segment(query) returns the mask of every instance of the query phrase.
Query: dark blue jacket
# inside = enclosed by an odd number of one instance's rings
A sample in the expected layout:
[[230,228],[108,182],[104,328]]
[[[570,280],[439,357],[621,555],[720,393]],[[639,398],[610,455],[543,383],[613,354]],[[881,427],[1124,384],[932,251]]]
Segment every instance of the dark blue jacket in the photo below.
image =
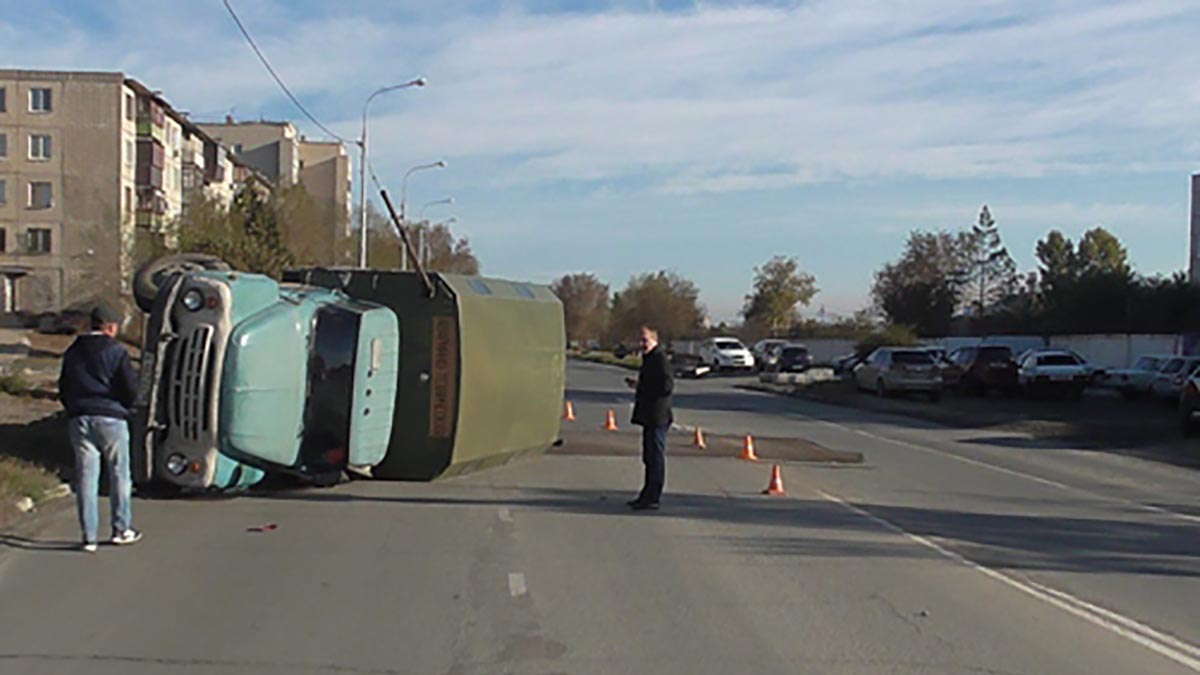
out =
[[109,417],[122,419],[127,418],[136,398],[138,385],[128,352],[117,340],[102,334],[90,333],[78,337],[64,354],[59,381],[59,395],[69,417],[89,415]]

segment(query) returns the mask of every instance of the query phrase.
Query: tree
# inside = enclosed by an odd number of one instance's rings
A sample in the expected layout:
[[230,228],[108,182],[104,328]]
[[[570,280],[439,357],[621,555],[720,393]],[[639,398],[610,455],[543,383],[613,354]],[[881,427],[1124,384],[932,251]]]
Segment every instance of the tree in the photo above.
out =
[[1117,237],[1101,227],[1096,227],[1084,233],[1077,248],[1076,258],[1079,274],[1086,276],[1109,275],[1121,278],[1131,278],[1132,272],[1127,260],[1127,252]]
[[607,327],[610,308],[610,290],[608,285],[602,283],[595,275],[586,273],[564,275],[551,284],[551,289],[563,304],[567,337],[568,341],[588,341],[601,339]]
[[[423,245],[426,270],[438,272],[471,275],[479,274],[480,262],[474,254],[467,238],[456,237],[448,226],[442,223],[432,224],[427,221],[411,223],[405,228],[415,251]],[[368,265],[377,269],[400,269],[404,247],[403,242],[390,218],[368,203],[367,207]],[[407,268],[412,269],[411,258]]]
[[266,274],[279,279],[284,269],[295,264],[296,256],[284,246],[280,214],[282,202],[269,195],[264,196],[249,186],[238,192],[229,208],[213,200],[197,196],[182,218],[179,235],[179,252],[199,252],[215,255],[223,259],[236,269]]
[[968,266],[965,272],[967,287],[967,298],[973,309],[976,317],[983,317],[994,308],[1012,297],[1017,291],[1017,271],[1015,263],[1003,245],[997,225],[988,208],[984,205],[975,224],[969,234]]
[[614,343],[633,338],[640,326],[645,325],[657,328],[664,343],[670,340],[699,333],[704,317],[704,309],[699,302],[699,291],[692,282],[679,276],[675,272],[662,270],[654,273],[649,273],[631,278],[625,289],[613,297],[610,326],[610,337]]
[[799,320],[797,305],[807,306],[817,291],[814,276],[799,271],[799,264],[796,258],[775,256],[760,268],[755,267],[754,292],[746,296],[742,314],[747,323],[757,323],[767,326],[771,335],[777,335]]
[[970,233],[930,232],[915,230],[910,233],[900,260],[887,264],[876,273],[872,293],[876,305],[892,324],[911,325],[921,336],[944,335],[948,332],[952,317],[961,297],[963,280],[962,270],[969,266]]

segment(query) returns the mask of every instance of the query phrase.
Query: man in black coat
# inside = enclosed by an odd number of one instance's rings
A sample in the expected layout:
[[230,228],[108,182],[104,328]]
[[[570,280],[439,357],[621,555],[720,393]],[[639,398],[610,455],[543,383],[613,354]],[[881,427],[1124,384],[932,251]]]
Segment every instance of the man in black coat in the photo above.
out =
[[659,343],[657,331],[644,325],[641,329],[640,345],[643,356],[637,379],[627,378],[626,383],[636,390],[632,423],[643,427],[643,462],[645,466],[644,486],[638,496],[627,504],[635,510],[658,510],[665,481],[665,454],[667,434],[673,420],[671,401],[674,384],[673,373],[665,351]]

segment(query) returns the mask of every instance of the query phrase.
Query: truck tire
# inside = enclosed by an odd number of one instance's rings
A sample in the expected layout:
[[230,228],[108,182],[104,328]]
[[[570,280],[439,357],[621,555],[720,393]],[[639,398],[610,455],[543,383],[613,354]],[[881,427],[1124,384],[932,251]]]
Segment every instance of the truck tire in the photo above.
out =
[[160,288],[165,280],[174,274],[192,271],[210,270],[223,271],[232,269],[225,261],[213,255],[198,253],[187,253],[161,257],[145,264],[135,272],[133,283],[133,294],[136,303],[141,310],[148,313],[152,311],[154,302]]

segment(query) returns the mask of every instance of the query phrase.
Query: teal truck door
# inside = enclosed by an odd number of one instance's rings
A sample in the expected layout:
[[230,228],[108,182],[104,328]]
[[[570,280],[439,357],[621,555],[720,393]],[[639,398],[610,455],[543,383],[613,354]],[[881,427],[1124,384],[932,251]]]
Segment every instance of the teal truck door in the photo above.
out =
[[376,308],[364,312],[361,317],[357,356],[355,363],[354,390],[350,425],[349,464],[359,466],[373,466],[384,460],[391,437],[399,367],[400,339],[399,324],[394,312],[385,308]]

